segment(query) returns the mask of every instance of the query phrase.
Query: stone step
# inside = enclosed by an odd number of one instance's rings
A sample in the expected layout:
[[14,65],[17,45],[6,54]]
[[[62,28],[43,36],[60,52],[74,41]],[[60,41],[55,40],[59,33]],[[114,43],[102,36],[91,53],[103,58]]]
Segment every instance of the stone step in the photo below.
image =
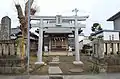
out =
[[61,63],[59,62],[49,62],[49,65],[59,65]]
[[63,73],[61,69],[60,70],[59,66],[50,66],[48,70],[49,74],[62,74]]
[[63,52],[65,51],[61,52],[57,51],[59,52],[48,52],[46,53],[45,51],[44,55],[47,56],[49,55],[54,56],[65,56],[65,55],[69,56],[73,56],[74,52],[75,51],[71,52]]

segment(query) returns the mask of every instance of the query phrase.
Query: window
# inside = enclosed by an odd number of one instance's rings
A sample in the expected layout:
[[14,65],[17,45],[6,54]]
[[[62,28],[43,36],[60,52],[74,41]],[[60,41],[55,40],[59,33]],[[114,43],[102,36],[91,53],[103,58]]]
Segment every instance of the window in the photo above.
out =
[[111,40],[111,35],[109,35],[109,40]]
[[112,35],[112,40],[114,40],[114,35]]

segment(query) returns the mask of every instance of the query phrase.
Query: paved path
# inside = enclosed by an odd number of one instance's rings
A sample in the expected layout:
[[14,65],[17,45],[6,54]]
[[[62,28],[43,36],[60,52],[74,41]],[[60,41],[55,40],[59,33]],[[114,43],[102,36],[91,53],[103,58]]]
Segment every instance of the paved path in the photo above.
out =
[[[91,75],[63,75],[63,79],[120,79],[120,72],[119,74],[117,73],[115,74],[105,74]],[[17,76],[6,76],[0,75],[0,79],[28,79],[27,77],[28,76],[21,76],[23,77]],[[29,79],[45,79],[49,79],[49,76],[47,75],[30,75],[30,78]]]
[[[62,74],[63,73],[61,69],[60,69],[58,65],[56,66],[49,65],[48,72],[50,74]],[[59,62],[59,56],[54,57],[52,58],[52,62],[50,63],[54,62],[55,63]]]

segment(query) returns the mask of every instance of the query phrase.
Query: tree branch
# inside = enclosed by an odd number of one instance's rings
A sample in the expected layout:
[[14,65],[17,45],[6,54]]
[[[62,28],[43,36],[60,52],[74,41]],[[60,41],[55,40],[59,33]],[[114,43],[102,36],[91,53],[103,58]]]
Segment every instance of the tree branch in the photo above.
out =
[[19,4],[15,4],[16,10],[17,8],[18,17],[20,24],[20,28],[21,30],[25,27],[22,25],[25,25],[25,15],[24,17],[23,12],[21,6]]
[[[25,17],[28,13],[28,2],[29,2],[28,0],[25,4]],[[32,5],[34,1],[35,0],[29,0],[31,1],[30,4],[30,9]]]
[[20,5],[18,4],[15,5],[15,6],[17,10],[18,16],[19,20],[20,19],[24,17],[22,9]]

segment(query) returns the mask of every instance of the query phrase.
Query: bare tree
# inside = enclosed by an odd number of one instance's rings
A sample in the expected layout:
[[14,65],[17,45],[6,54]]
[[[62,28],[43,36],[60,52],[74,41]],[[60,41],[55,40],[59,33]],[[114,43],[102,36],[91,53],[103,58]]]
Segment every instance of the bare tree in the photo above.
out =
[[[27,38],[27,34],[28,34],[27,30],[28,26],[28,2],[29,0],[27,0],[27,2],[25,4],[25,9],[24,13],[23,10],[20,4],[15,4],[16,10],[17,8],[18,17],[20,25],[20,29],[22,33],[22,39],[23,37],[22,42],[22,53],[21,51],[22,55],[22,59],[23,58],[25,53],[25,49],[24,45],[25,41],[24,38]],[[34,1],[35,0],[30,0],[30,8],[31,10],[30,14],[33,15],[36,13],[36,9],[35,9],[31,7]]]

